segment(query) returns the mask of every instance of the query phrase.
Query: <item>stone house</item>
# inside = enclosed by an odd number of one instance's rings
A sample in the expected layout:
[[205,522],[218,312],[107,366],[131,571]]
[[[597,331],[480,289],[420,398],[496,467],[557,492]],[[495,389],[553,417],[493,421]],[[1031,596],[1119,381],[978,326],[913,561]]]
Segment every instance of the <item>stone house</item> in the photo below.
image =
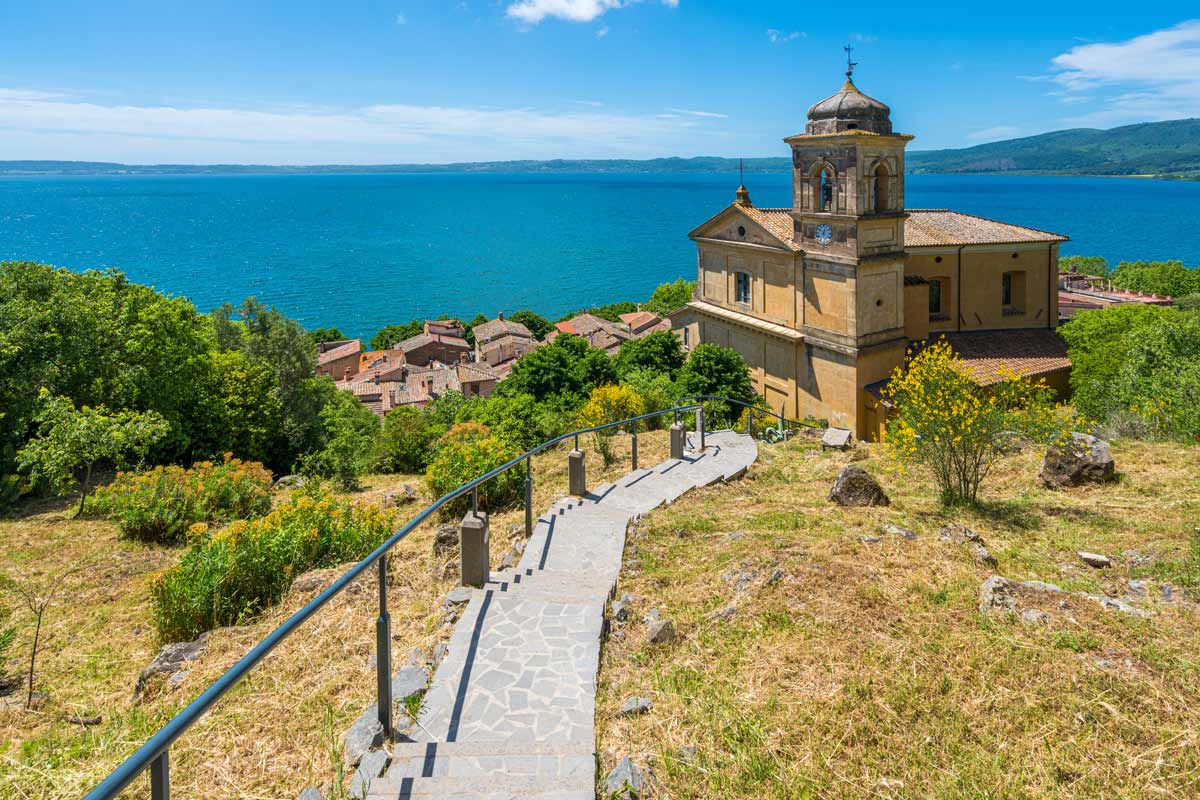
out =
[[547,340],[551,341],[559,335],[564,334],[577,335],[587,340],[589,345],[605,350],[610,356],[615,355],[622,343],[632,337],[631,333],[623,327],[609,321],[588,313],[583,313],[570,319],[556,323],[555,330],[548,335]]
[[522,357],[540,345],[525,325],[504,319],[502,312],[496,319],[474,326],[476,362],[492,368],[502,367]]
[[338,381],[348,378],[358,373],[360,369],[360,356],[362,352],[362,345],[359,339],[318,343],[318,361],[316,371],[317,376],[326,376]]
[[437,332],[431,333],[425,332],[396,343],[396,349],[403,352],[407,364],[418,366],[427,366],[434,362],[451,364],[470,359],[471,347],[463,337]]
[[994,363],[1007,363],[1025,374],[1040,376],[1065,393],[1070,364],[1056,328],[1058,320],[1058,249],[1065,236],[944,209],[910,209],[905,206],[904,151],[912,136],[893,132],[888,106],[859,92],[848,73],[843,89],[809,109],[806,132],[785,139],[793,154],[792,206],[788,208],[755,208],[744,185],[738,188],[733,203],[689,233],[698,248],[698,281],[693,300],[670,316],[687,349],[706,341],[734,348],[746,358],[756,388],[772,409],[798,419],[810,415],[853,430],[860,439],[876,439],[888,413],[878,396],[892,372],[902,364],[909,344],[946,334],[972,369],[986,376]]

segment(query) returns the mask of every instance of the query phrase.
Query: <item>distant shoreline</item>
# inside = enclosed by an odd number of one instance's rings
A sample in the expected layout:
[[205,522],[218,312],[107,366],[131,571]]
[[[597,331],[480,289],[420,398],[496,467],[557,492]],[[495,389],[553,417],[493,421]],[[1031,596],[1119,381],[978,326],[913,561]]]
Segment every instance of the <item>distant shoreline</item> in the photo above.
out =
[[[738,171],[737,160],[730,159],[730,164],[652,166],[647,162],[512,162],[475,162],[458,164],[364,165],[135,165],[82,162],[0,162],[0,178],[32,177],[204,177],[403,175],[485,175],[489,174],[556,175],[620,174],[677,175],[733,174]],[[984,171],[943,171],[918,168],[906,171],[910,175],[928,175],[990,177],[1059,177],[1133,179],[1176,181],[1198,181],[1200,176],[1165,174],[1111,174],[1053,171],[1014,170]],[[790,159],[756,159],[753,167],[748,160],[743,170],[749,174],[787,174],[790,170]],[[782,162],[779,166],[762,164],[770,161]],[[717,159],[703,159],[708,163]]]

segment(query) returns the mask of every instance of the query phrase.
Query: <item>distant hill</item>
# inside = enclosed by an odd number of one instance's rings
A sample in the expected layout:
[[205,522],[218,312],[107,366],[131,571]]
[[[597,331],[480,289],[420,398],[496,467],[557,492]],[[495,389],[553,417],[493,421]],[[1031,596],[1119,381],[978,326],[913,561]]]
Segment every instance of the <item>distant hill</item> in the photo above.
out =
[[[1109,130],[1072,129],[958,149],[910,152],[906,158],[909,173],[941,173],[1145,176],[1200,180],[1200,118],[1123,126]],[[739,159],[714,157],[673,158],[639,159],[527,160],[422,164],[277,166],[269,165],[132,165],[104,162],[50,161],[0,161],[0,175],[110,175],[452,173],[651,173],[672,174],[737,172]],[[745,159],[744,168],[749,173],[787,172],[792,164],[787,156]]]
[[1107,130],[1080,128],[985,144],[969,148],[910,152],[907,158],[907,171],[919,173],[1010,173],[1066,175],[1150,176],[1168,178],[1200,179],[1200,119],[1186,119],[1124,126]]

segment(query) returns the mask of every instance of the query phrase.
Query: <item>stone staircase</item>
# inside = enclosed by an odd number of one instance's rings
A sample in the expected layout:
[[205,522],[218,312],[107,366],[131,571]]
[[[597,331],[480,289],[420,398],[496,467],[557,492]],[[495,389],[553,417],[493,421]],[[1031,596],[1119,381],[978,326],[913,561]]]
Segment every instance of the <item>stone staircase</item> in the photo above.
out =
[[491,573],[491,581],[473,593],[453,632],[447,652],[434,675],[409,741],[391,744],[390,760],[379,777],[355,776],[350,795],[375,800],[417,798],[448,800],[594,800],[596,783],[595,694],[606,603],[614,591],[623,556],[626,530],[631,520],[695,488],[739,477],[757,457],[757,447],[750,437],[726,431],[708,434],[704,452],[687,451],[682,460],[669,460],[598,487],[585,497],[560,500],[539,519],[519,564],[514,569]]

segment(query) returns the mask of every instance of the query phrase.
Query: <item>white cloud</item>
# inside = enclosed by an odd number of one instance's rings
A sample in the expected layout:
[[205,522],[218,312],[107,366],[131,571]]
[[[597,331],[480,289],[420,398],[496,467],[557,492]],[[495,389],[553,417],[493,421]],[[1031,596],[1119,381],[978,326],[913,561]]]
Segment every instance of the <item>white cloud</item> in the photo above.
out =
[[729,115],[722,113],[705,111],[701,110],[692,110],[676,108],[668,108],[667,111],[679,115],[686,115],[695,117],[719,119],[727,119]]
[[1005,126],[1001,125],[977,131],[967,134],[966,139],[973,142],[980,143],[1002,140],[1012,138],[1021,132],[1020,128],[1013,126]]
[[1084,103],[1076,98],[1094,97],[1096,106],[1094,110],[1067,120],[1074,123],[1103,125],[1137,121],[1170,119],[1200,115],[1200,18],[1119,42],[1081,44],[1054,58],[1052,72],[1046,77],[1062,88],[1061,102],[1077,105]]
[[610,28],[606,25],[601,25],[596,31],[597,38],[603,38],[610,32]]
[[672,151],[683,141],[692,155],[707,151],[728,134],[710,128],[708,117],[725,118],[710,112],[683,112],[675,118],[601,110],[589,100],[591,108],[561,111],[524,108],[484,108],[378,104],[348,109],[310,108],[235,108],[108,105],[65,98],[33,90],[0,88],[0,152],[10,159],[68,159],[158,163],[348,163],[353,164],[567,157],[649,157]]
[[395,20],[396,25],[406,25],[408,21],[405,13],[401,12],[396,14]]
[[801,31],[795,31],[787,32],[777,29],[768,29],[766,32],[768,40],[772,44],[785,44],[800,38],[808,37],[806,33]]
[[[611,10],[636,4],[639,0],[518,0],[509,4],[506,9],[506,15],[531,25],[535,25],[548,18],[556,18],[576,22],[591,22]],[[678,0],[661,0],[662,4],[671,8],[678,8]]]

